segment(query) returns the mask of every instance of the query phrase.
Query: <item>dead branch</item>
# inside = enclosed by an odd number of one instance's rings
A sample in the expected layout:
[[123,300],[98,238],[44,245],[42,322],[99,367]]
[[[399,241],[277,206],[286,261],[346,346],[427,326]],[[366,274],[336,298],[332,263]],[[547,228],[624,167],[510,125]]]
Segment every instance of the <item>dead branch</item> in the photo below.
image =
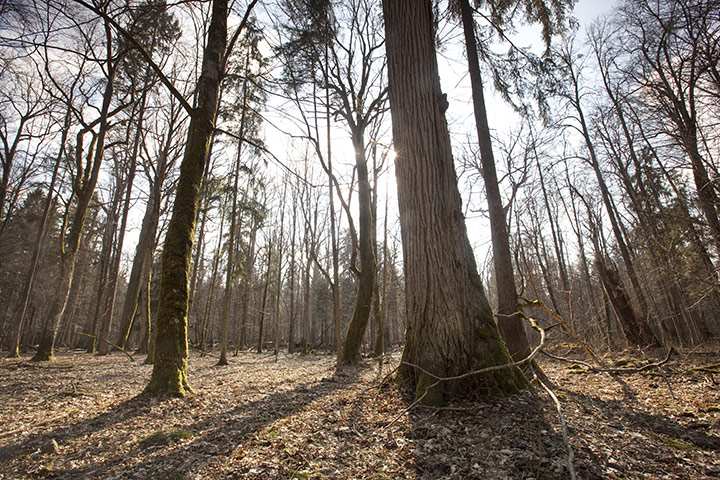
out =
[[716,363],[714,364],[710,364],[701,366],[686,370],[682,373],[697,372],[720,373],[719,368],[720,370],[720,363]]
[[570,476],[572,480],[578,480],[573,466],[574,454],[571,445],[570,446],[566,422],[562,410],[561,405],[559,400],[552,390],[537,376],[535,378],[552,399],[556,407],[556,408],[560,422],[563,440],[567,450],[567,465]]
[[577,334],[571,326],[563,319],[561,315],[546,306],[542,301],[538,300],[532,301],[525,299],[525,304],[522,306],[528,306],[540,308],[543,311],[549,315],[559,323],[563,328],[581,347],[596,364],[598,366],[602,368],[604,365],[602,361],[590,348]]
[[[123,353],[127,356],[128,356],[131,362],[134,362],[134,357],[127,351],[119,346],[114,344],[106,339],[103,341],[115,349],[122,352]],[[74,331],[73,333],[77,335],[83,336],[91,338],[98,338],[94,335],[89,334],[82,332]]]
[[560,357],[543,350],[542,353],[550,358],[568,363],[580,364],[593,373],[637,373],[654,368],[659,368],[666,364],[670,359],[675,350],[672,346],[666,356],[662,361],[647,364],[641,367],[617,368],[600,368],[593,366],[586,362]]

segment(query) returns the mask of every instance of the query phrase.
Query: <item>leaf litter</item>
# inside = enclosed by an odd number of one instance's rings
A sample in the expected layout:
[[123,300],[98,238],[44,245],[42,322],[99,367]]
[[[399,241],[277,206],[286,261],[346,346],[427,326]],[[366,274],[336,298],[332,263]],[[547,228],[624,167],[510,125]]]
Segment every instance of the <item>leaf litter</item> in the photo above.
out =
[[[79,352],[61,352],[51,364],[30,364],[27,359],[0,359],[0,479],[147,479],[517,479],[532,480],[569,478],[568,455],[554,403],[540,387],[507,398],[457,402],[438,409],[418,406],[406,411],[412,402],[408,392],[391,381],[381,381],[400,360],[392,356],[381,375],[374,359],[334,375],[334,357],[325,355],[271,355],[240,352],[227,367],[216,367],[216,359],[193,352],[189,361],[190,382],[196,392],[183,399],[140,396],[153,366],[130,362],[118,353],[95,357]],[[581,479],[720,479],[720,374],[713,348],[677,355],[661,368],[635,373],[591,373],[548,358],[541,362],[561,406],[568,430],[574,470]]]

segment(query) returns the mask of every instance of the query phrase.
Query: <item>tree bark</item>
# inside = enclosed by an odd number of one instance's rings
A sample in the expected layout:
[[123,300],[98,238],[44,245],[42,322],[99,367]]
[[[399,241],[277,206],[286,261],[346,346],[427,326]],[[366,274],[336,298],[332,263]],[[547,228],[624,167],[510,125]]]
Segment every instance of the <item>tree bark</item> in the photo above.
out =
[[371,206],[371,191],[365,147],[364,132],[358,128],[353,135],[353,143],[356,160],[356,169],[358,177],[359,235],[359,246],[361,267],[353,314],[343,344],[343,364],[354,364],[361,360],[360,350],[370,314],[377,271],[374,243],[373,213]]
[[434,375],[442,377],[460,375],[489,366],[510,363],[511,359],[500,337],[478,273],[462,213],[447,124],[439,106],[441,94],[434,40],[431,1],[403,0],[383,0],[394,145],[396,152],[396,170],[406,286],[407,329],[401,376],[409,380],[415,389],[415,396],[425,404],[439,404],[452,397],[482,392],[504,394],[525,387],[528,383],[517,368],[500,369],[483,375],[471,375],[458,380],[437,383],[434,377],[408,364],[413,364]]
[[[208,29],[206,45],[203,54],[203,63],[197,87],[197,102],[190,121],[187,143],[178,181],[176,197],[163,251],[153,370],[146,392],[182,396],[191,389],[187,377],[188,344],[187,340],[188,280],[198,205],[200,186],[214,128],[227,39],[228,0],[214,0],[212,4],[212,15]],[[253,0],[248,7],[244,21],[257,0]]]

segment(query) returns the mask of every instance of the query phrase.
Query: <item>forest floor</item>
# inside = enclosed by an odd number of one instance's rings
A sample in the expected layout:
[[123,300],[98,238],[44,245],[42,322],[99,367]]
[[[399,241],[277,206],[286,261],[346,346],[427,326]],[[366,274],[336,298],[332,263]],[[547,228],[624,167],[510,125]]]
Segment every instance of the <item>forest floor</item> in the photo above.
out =
[[[26,358],[0,360],[0,479],[46,478],[159,479],[318,479],[568,479],[568,455],[555,402],[540,386],[509,398],[452,404],[442,409],[410,406],[409,396],[390,381],[380,382],[398,361],[396,354],[380,376],[376,360],[333,377],[333,357],[322,355],[279,355],[240,353],[225,367],[216,367],[216,358],[192,353],[188,371],[195,393],[183,399],[139,396],[153,368],[118,352],[102,358],[77,352],[60,352],[52,363],[33,364]],[[720,478],[720,372],[717,348],[674,354],[664,366],[633,373],[592,373],[579,366],[539,357],[561,406],[573,455],[572,465],[578,479],[695,479]],[[664,351],[648,359],[619,362],[625,369],[664,359]]]

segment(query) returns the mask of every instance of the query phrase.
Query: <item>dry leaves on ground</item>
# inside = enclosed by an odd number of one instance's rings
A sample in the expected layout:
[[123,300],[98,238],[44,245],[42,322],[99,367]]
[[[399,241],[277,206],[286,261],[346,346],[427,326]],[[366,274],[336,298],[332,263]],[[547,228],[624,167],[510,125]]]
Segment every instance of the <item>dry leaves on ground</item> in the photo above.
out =
[[[34,364],[24,360],[0,360],[0,479],[44,478],[163,479],[237,478],[248,479],[360,479],[556,479],[569,478],[568,457],[554,404],[540,388],[507,398],[453,404],[441,409],[418,407],[404,413],[410,403],[406,393],[391,382],[382,383],[375,361],[334,376],[333,357],[288,355],[241,353],[226,367],[217,367],[215,358],[192,353],[189,364],[191,382],[196,392],[184,399],[139,396],[153,367],[134,363],[118,352],[104,357],[68,351],[49,364]],[[717,355],[695,351],[692,355],[677,355],[662,368],[633,374],[592,373],[554,361],[544,364],[568,425],[574,469],[582,479],[617,478],[720,479],[720,394]]]

